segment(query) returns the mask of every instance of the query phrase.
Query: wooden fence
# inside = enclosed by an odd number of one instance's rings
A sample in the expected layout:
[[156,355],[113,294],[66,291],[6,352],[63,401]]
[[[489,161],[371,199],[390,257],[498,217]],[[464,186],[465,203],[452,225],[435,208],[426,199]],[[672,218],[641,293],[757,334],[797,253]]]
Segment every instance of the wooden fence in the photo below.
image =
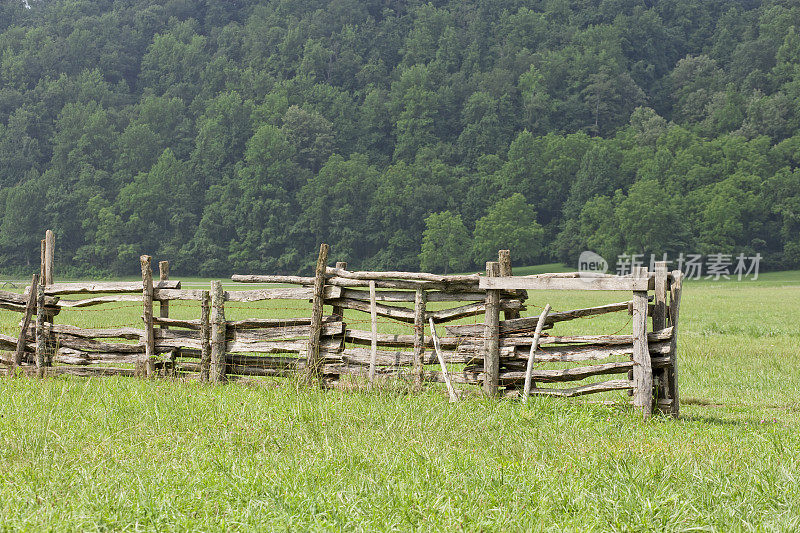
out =
[[[457,397],[453,384],[480,386],[485,394],[510,396],[547,395],[568,397],[615,390],[631,390],[634,406],[648,417],[654,408],[677,417],[679,408],[677,380],[677,329],[682,277],[679,271],[667,272],[665,263],[658,264],[654,273],[641,269],[630,277],[551,274],[523,277],[512,276],[509,253],[501,250],[498,262],[487,262],[486,275],[443,276],[425,273],[348,271],[345,263],[327,266],[328,246],[322,244],[314,276],[233,275],[232,282],[285,285],[251,290],[224,291],[219,281],[212,281],[209,290],[182,289],[180,281],[169,280],[169,263],[159,263],[159,280],[153,280],[150,256],[141,256],[142,282],[53,283],[53,240],[50,232],[42,245],[42,268],[24,295],[0,292],[0,308],[21,313],[19,337],[0,335],[0,349],[10,353],[0,359],[11,374],[50,375],[124,375],[185,377],[211,382],[260,380],[264,376],[296,376],[328,387],[355,378],[372,382],[389,378],[407,380],[417,388],[428,382],[446,382],[452,399]],[[599,290],[631,293],[632,299],[600,306],[543,314],[538,318],[520,318],[529,290]],[[142,302],[142,327],[91,329],[53,323],[63,309],[83,309],[117,302]],[[619,312],[631,314],[630,334],[594,335],[550,335],[546,332],[559,322]],[[238,314],[247,304],[271,300],[311,301],[310,317],[226,319],[226,303],[236,302]],[[196,319],[170,319],[170,302],[189,301],[199,305]],[[379,333],[378,319],[408,325],[410,333]],[[347,320],[345,311],[369,314],[369,320]],[[564,389],[552,384],[584,380],[584,384]],[[447,324],[476,316],[474,324]],[[623,376],[598,383],[597,376]],[[445,335],[437,335],[436,326],[444,325]],[[67,295],[82,295],[81,299],[62,299]],[[559,368],[541,368],[553,362]],[[357,330],[359,323],[371,325]]]

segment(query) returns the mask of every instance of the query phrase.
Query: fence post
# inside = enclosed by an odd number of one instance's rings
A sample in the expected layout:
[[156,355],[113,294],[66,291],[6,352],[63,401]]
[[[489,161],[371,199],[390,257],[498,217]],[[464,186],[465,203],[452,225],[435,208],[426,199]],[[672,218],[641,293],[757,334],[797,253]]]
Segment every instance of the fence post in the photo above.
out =
[[[652,318],[652,323],[653,331],[658,331],[666,328],[667,314],[667,265],[665,261],[660,261],[655,263],[654,296],[654,302]],[[653,379],[656,392],[654,400],[654,407],[658,412],[668,413],[669,409],[665,406],[662,406],[662,401],[667,401],[671,399],[668,388],[668,369],[664,367],[653,371]]]
[[30,290],[37,290],[37,311],[36,334],[36,349],[35,353],[37,374],[38,377],[44,377],[45,373],[46,359],[46,336],[45,332],[46,322],[46,315],[44,309],[45,294],[44,293],[44,285],[41,280],[36,288]]
[[679,269],[672,271],[672,283],[670,289],[670,303],[669,312],[670,324],[673,328],[671,345],[670,350],[670,364],[667,370],[667,380],[669,389],[669,393],[672,400],[671,411],[671,415],[675,418],[679,418],[679,390],[677,378],[677,348],[678,322],[682,289],[682,284],[683,274]]
[[147,255],[141,255],[140,260],[143,288],[142,296],[143,302],[143,315],[144,329],[143,340],[145,347],[145,353],[144,360],[137,365],[137,372],[144,377],[153,377],[155,373],[155,345],[153,323],[153,285],[151,263],[151,257]]
[[[513,275],[510,254],[510,250],[498,250],[499,275],[505,277],[509,277]],[[519,318],[521,316],[518,310],[506,309],[504,312],[504,319],[506,320]],[[510,291],[509,294],[517,295],[517,291]]]
[[210,316],[210,295],[209,291],[203,291],[201,303],[201,347],[200,370],[200,382],[209,382],[211,354],[211,339]]
[[[55,242],[53,230],[47,230],[45,236],[43,243],[42,258],[42,273],[40,277],[40,282],[46,287],[54,283],[54,252]],[[53,338],[51,326],[54,318],[54,313],[45,309],[43,324],[43,339],[45,351],[44,352],[45,357],[44,366],[52,366],[54,355],[56,348],[56,344]]]
[[[170,352],[168,361],[164,361],[164,367],[162,370],[164,376],[173,375],[177,359],[180,353],[180,348],[173,348]],[[170,265],[169,261],[159,261],[159,281],[169,281]],[[159,318],[169,318],[169,300],[159,300]],[[161,324],[160,329],[165,330],[169,329],[169,326]]]
[[414,385],[417,390],[421,389],[423,384],[425,340],[425,317],[427,305],[427,293],[421,289],[416,289],[415,296],[414,319],[414,344],[413,363]]
[[225,381],[226,377],[226,350],[227,346],[226,331],[226,323],[224,311],[224,293],[221,282],[218,280],[211,281],[211,291],[210,295],[211,303],[211,313],[210,317],[211,325],[211,346],[210,369],[210,381],[214,383],[220,383]]
[[[339,316],[343,319],[344,317],[344,309],[342,306],[334,305],[333,307],[332,314]],[[347,262],[336,262],[335,267],[336,269],[347,270]]]
[[[485,300],[484,356],[484,377],[483,388],[485,395],[496,396],[498,392],[499,380],[499,331],[500,290],[487,289]],[[486,262],[486,276],[495,277],[499,276],[500,268],[498,262]]]
[[329,246],[325,243],[321,244],[315,271],[315,277],[312,310],[310,333],[307,350],[307,381],[310,383],[316,380],[319,385],[322,381],[323,369],[322,360],[320,354],[320,343],[324,305],[324,287],[327,262],[329,250]]
[[[633,313],[632,317],[633,331],[633,381],[634,395],[633,406],[646,418],[652,414],[653,390],[653,376],[647,338],[647,325],[648,295],[646,291],[633,291]],[[648,276],[647,268],[642,267],[636,267],[633,272],[634,278],[642,278]]]
[[[159,280],[164,281],[169,280],[170,266],[169,261],[159,261]],[[160,318],[169,318],[169,300],[161,300],[159,304],[159,314]],[[162,325],[160,329],[168,329],[168,326]]]

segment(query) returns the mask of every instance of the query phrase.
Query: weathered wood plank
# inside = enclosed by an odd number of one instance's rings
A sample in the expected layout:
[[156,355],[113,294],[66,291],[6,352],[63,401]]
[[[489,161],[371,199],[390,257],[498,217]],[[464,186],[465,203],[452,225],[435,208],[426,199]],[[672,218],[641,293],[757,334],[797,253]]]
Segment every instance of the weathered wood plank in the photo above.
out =
[[531,391],[532,394],[539,395],[565,397],[574,397],[582,395],[620,390],[626,390],[633,387],[633,383],[628,380],[612,380],[608,381],[585,385],[572,388],[558,389],[537,388]]
[[[291,288],[274,288],[243,291],[225,291],[225,297],[226,301],[242,302],[252,302],[276,299],[301,300],[311,300],[314,296],[314,287],[305,287]],[[324,291],[324,297],[327,299],[341,298],[342,288],[333,286],[325,286]]]
[[578,291],[591,290],[616,291],[645,291],[651,288],[652,281],[646,278],[622,277],[540,278],[518,276],[500,277],[495,278],[481,277],[479,285],[480,289],[492,289],[511,290],[515,289],[538,290],[574,290]]
[[99,328],[95,329],[89,328],[80,328],[75,326],[63,324],[55,324],[51,326],[51,332],[55,334],[69,335],[69,336],[89,339],[104,338],[110,339],[117,338],[131,340],[137,340],[142,338],[145,333],[144,329],[140,329],[131,327],[115,328]]
[[[485,298],[485,292],[455,292],[429,291],[427,294],[428,302],[459,302],[474,301],[483,302]],[[414,302],[415,298],[415,293],[410,291],[392,290],[385,290],[376,292],[376,300],[380,302],[400,303],[405,302]],[[369,292],[363,290],[344,288],[342,290],[342,297],[362,301],[369,301]]]
[[[54,357],[54,361],[61,364],[74,365],[109,364],[127,364],[134,365],[138,363],[141,359],[143,352],[133,353],[128,353],[114,352],[110,353],[96,352],[86,352],[64,347],[60,347]],[[131,369],[133,373],[136,370]]]
[[[633,344],[633,335],[587,335],[557,336],[545,335],[540,338],[539,345],[562,344],[574,344],[595,345],[604,346],[608,345]],[[501,338],[501,346],[529,346],[532,342],[533,337],[510,335]],[[667,327],[660,331],[648,333],[648,343],[654,343],[672,339],[672,327]]]
[[[413,348],[416,336],[411,334],[390,334],[378,333],[377,338],[379,347],[402,347]],[[349,343],[367,345],[371,344],[371,332],[361,330],[347,329],[345,332],[345,341]],[[440,338],[441,347],[446,348],[454,348],[460,344],[459,339],[450,337]],[[429,336],[425,338],[425,346],[433,348],[433,339]]]
[[[377,315],[397,320],[403,322],[410,323],[414,323],[414,311],[411,309],[385,305],[381,304],[376,304],[376,311]],[[339,298],[330,300],[326,303],[343,308],[361,311],[367,313],[371,313],[371,307],[369,303],[357,300],[353,300],[348,298]]]
[[154,299],[160,301],[172,300],[195,301],[201,301],[205,291],[201,290],[162,288],[154,287]]
[[[427,281],[393,280],[373,280],[376,284],[376,289],[427,290],[431,290],[447,292],[463,292],[472,293],[480,291],[477,280],[466,283],[446,283]],[[326,284],[343,287],[349,287],[368,288],[370,280],[361,280],[338,277],[326,278]]]
[[235,274],[231,276],[231,281],[246,283],[267,283],[290,284],[295,284],[313,286],[315,278],[313,277],[290,276],[278,275],[239,275]]
[[[552,382],[575,381],[599,375],[620,374],[625,373],[633,367],[633,361],[625,361],[621,362],[615,362],[597,365],[590,365],[573,368],[563,369],[536,369],[531,372],[532,380],[538,382]],[[505,384],[522,381],[526,379],[526,371],[501,371],[500,376],[501,383]]]
[[[261,318],[227,321],[228,328],[239,329],[255,329],[280,328],[294,326],[311,326],[311,317],[299,317],[297,318],[283,318],[277,319],[269,318],[265,319]],[[342,321],[339,316],[330,316],[323,316],[321,320],[322,324]]]
[[[545,328],[550,327],[557,322],[565,321],[588,316],[593,316],[612,312],[627,311],[629,302],[620,302],[594,307],[577,309],[568,311],[550,313],[545,324]],[[500,322],[500,332],[504,335],[532,331],[536,328],[537,322],[537,317],[525,317],[520,319],[505,320]],[[474,336],[479,334],[481,325],[465,325],[445,326],[449,335],[458,336]]]
[[[371,359],[371,350],[366,348],[350,347],[341,350],[334,348],[322,351],[327,362],[343,361],[348,364],[369,367]],[[386,366],[411,367],[412,372],[415,359],[413,350],[399,351],[377,349],[376,355],[376,367]],[[470,354],[462,354],[455,351],[443,350],[442,354],[448,364],[464,364],[472,362],[476,359]],[[432,351],[424,352],[422,361],[424,365],[438,364],[438,356]]]
[[469,283],[478,281],[480,278],[478,274],[468,275],[439,275],[427,273],[411,272],[377,272],[361,271],[357,272],[327,267],[326,272],[327,276],[358,280],[374,281],[387,280],[425,281],[439,283]]
[[198,319],[178,319],[170,318],[154,317],[154,325],[165,327],[161,329],[165,329],[168,327],[178,327],[199,330],[201,327],[201,321]]
[[[75,282],[71,283],[66,283],[52,284],[47,287],[45,293],[51,296],[60,295],[106,293],[110,294],[125,293],[141,293],[142,289],[141,283],[137,282]],[[160,281],[154,284],[154,289],[179,289],[181,285],[180,281]]]
[[120,294],[114,296],[110,295],[78,300],[71,300],[61,299],[58,304],[59,307],[66,308],[79,308],[88,307],[110,303],[135,302],[141,302],[142,298],[141,294]]

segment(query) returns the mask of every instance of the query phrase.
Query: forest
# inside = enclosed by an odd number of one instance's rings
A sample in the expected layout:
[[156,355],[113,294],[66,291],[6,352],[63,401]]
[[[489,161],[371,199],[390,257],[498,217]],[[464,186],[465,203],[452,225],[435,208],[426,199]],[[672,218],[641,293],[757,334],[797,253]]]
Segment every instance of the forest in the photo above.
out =
[[477,270],[501,248],[510,248],[517,265],[557,261],[573,264],[586,248],[609,258],[622,253],[762,254],[764,269],[800,268],[800,5],[790,0],[452,0],[447,1],[351,0],[3,0],[0,13],[0,272],[29,273],[39,261],[39,242],[46,228],[56,232],[59,265],[64,275],[124,275],[138,272],[140,253],[170,260],[178,275],[309,272],[321,241],[332,245],[331,261],[347,261],[350,268],[445,271]]

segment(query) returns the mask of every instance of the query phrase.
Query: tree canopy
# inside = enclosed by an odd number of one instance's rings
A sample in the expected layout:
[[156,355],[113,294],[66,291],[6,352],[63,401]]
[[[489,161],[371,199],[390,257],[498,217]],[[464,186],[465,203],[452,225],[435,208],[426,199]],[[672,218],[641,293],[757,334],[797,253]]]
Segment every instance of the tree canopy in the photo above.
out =
[[582,250],[591,249],[608,256],[625,253],[761,253],[766,268],[800,268],[800,5],[782,0],[585,0],[314,1],[250,0],[215,2],[208,0],[7,0],[0,7],[0,265],[4,272],[31,271],[44,229],[57,233],[60,267],[75,273],[135,274],[141,252],[172,261],[175,273],[209,275],[235,272],[308,272],[321,240],[353,268],[460,270],[478,268],[501,248],[511,248],[514,261],[575,261]]

